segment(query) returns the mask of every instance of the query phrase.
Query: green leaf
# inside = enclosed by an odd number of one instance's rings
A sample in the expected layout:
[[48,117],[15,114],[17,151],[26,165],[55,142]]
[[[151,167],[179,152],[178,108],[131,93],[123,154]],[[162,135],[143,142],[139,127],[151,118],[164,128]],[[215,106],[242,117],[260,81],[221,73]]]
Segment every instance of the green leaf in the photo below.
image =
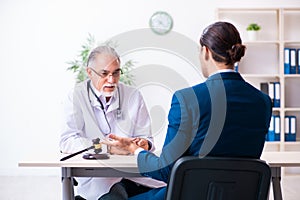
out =
[[256,31],[260,30],[261,27],[257,24],[256,23],[252,23],[250,24],[249,24],[246,30],[249,31]]

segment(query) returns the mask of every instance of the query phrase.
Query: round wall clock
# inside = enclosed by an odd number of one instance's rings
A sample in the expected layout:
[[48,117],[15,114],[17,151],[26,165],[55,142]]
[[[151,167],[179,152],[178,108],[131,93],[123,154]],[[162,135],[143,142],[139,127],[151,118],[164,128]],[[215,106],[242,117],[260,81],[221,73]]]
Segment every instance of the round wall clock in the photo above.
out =
[[159,12],[155,12],[151,17],[149,21],[149,25],[152,31],[157,34],[162,35],[166,34],[172,30],[173,26],[173,20],[171,16],[166,12],[162,11],[157,11]]

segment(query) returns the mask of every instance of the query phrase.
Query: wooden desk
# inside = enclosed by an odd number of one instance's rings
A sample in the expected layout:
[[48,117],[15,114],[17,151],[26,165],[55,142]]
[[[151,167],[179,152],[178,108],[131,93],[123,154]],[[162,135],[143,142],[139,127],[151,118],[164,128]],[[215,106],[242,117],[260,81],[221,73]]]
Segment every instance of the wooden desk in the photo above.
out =
[[[74,198],[73,181],[72,177],[139,177],[140,175],[137,169],[136,156],[120,156],[114,155],[110,156],[110,159],[104,160],[85,160],[79,155],[65,161],[59,161],[62,156],[58,155],[54,156],[41,157],[37,156],[33,158],[26,159],[18,163],[20,167],[60,167],[62,170],[62,186],[63,200],[73,200]],[[264,152],[261,159],[266,161],[271,168],[272,174],[272,181],[274,196],[274,200],[282,200],[282,195],[280,183],[281,179],[281,167],[300,167],[300,152]]]
[[280,180],[281,182],[281,167],[300,167],[300,152],[263,152],[261,159],[266,161],[269,165],[271,167],[272,179],[273,192],[274,196],[274,200],[282,200],[282,194]]
[[86,160],[82,158],[82,154],[76,156],[64,161],[59,160],[66,155],[54,155],[46,156],[36,155],[31,158],[27,158],[23,161],[19,162],[19,167],[60,167],[62,171],[61,170],[62,180],[62,190],[63,200],[74,200],[73,177],[141,177],[137,169],[136,156],[130,156],[110,155],[110,159],[98,160]]

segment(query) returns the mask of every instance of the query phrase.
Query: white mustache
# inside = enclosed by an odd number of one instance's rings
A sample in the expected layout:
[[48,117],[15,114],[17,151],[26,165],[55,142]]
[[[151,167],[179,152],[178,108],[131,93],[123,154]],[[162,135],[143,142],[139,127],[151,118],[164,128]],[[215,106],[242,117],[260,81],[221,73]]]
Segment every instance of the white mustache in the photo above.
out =
[[117,84],[114,83],[112,84],[107,83],[103,85],[102,88],[103,89],[105,87],[117,87]]
[[115,87],[116,89],[117,85],[118,84],[113,84],[107,83],[103,85],[101,91],[102,95],[106,96],[104,97],[109,97],[113,96],[113,95],[115,91],[115,89],[111,92],[107,92],[103,91],[104,87]]

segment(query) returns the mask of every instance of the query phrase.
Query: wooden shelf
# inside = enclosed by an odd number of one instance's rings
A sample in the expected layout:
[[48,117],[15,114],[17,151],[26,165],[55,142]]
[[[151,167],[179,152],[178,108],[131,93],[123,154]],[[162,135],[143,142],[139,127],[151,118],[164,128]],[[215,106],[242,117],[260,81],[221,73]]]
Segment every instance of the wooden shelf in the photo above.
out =
[[300,112],[300,107],[290,108],[292,107],[288,107],[284,108],[285,113],[286,112],[290,112],[293,111]]
[[[247,48],[245,56],[239,64],[238,68],[243,77],[251,84],[260,90],[260,83],[265,82],[279,81],[281,85],[280,92],[281,108],[273,108],[273,111],[280,116],[280,141],[272,142],[266,142],[264,151],[300,151],[300,94],[299,90],[300,82],[300,74],[284,74],[284,47],[300,49],[300,28],[299,24],[300,14],[300,8],[235,8],[226,7],[217,9],[216,16],[217,20],[232,22],[240,32],[243,42]],[[297,119],[296,134],[297,142],[289,142],[285,141],[285,115],[295,115]],[[257,41],[249,41],[246,28],[249,23],[258,23],[262,28],[259,33],[259,37]]]
[[284,74],[284,77],[287,78],[300,78],[300,74]]
[[280,43],[280,41],[278,40],[264,40],[250,41],[245,40],[243,43],[246,45],[255,45],[260,44],[258,45],[267,44],[275,44],[279,45]]
[[247,78],[278,78],[281,76],[278,74],[242,74],[242,77]]

